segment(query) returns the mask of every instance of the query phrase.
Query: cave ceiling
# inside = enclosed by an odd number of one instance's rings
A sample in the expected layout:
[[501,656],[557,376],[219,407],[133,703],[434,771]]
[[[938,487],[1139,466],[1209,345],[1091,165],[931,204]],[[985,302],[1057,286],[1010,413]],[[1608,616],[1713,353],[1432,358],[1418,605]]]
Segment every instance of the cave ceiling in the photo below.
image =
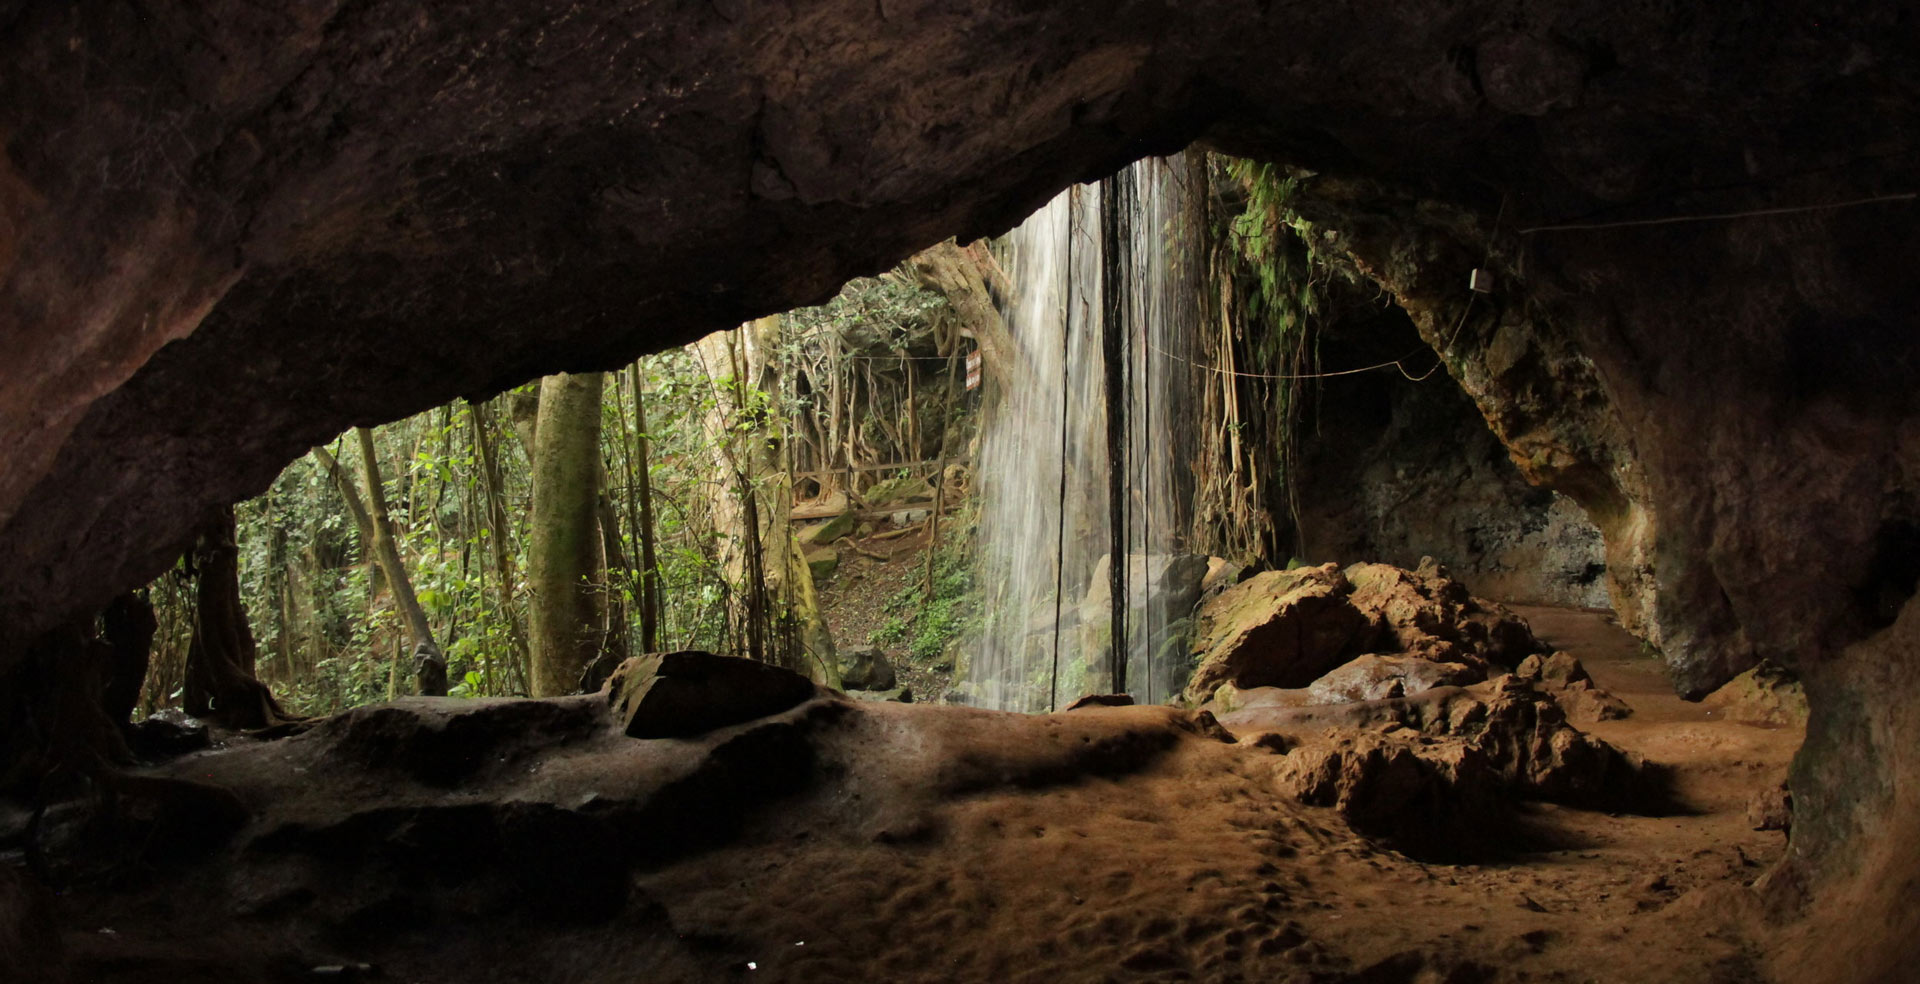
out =
[[99,604],[167,567],[210,507],[258,493],[287,461],[349,425],[381,423],[461,396],[479,398],[549,371],[606,368],[753,317],[824,299],[849,277],[877,272],[936,240],[999,233],[1067,184],[1197,141],[1346,178],[1410,206],[1396,218],[1347,200],[1348,219],[1413,226],[1424,202],[1513,227],[1598,215],[1644,216],[1729,187],[1768,204],[1803,194],[1880,194],[1913,176],[1907,124],[1917,106],[1911,16],[1892,5],[1697,5],[1578,0],[1530,5],[1211,2],[1096,4],[880,2],[370,3],[200,1],[166,4],[0,2],[0,517],[0,622],[16,640]]

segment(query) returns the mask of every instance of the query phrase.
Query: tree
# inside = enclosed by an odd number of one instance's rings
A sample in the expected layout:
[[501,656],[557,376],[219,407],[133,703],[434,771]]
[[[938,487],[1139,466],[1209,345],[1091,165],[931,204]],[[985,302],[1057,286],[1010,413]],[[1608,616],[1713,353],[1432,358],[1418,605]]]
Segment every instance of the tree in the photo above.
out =
[[184,704],[190,715],[236,728],[260,729],[289,720],[269,691],[255,676],[257,650],[240,597],[234,511],[230,505],[218,510],[202,531],[192,557],[198,578],[197,607],[187,661]]
[[414,591],[395,538],[373,438],[369,429],[356,428],[371,510],[363,501],[350,475],[324,447],[313,448],[313,455],[329,472],[390,587],[410,634],[416,671],[424,685],[437,677],[439,686],[422,686],[422,692],[435,696],[445,696],[445,660],[436,642],[426,615]]
[[749,656],[789,667],[829,686],[838,686],[838,669],[832,637],[820,609],[810,571],[791,525],[792,487],[790,473],[779,457],[785,443],[771,423],[780,416],[769,403],[778,389],[772,355],[780,349],[781,318],[769,317],[752,322],[733,332],[715,333],[693,346],[716,396],[706,424],[713,459],[729,480],[714,502],[715,525],[731,540],[723,558],[728,577],[736,585]]
[[557,374],[542,380],[532,446],[532,513],[527,547],[533,696],[555,696],[573,691],[585,668],[598,655],[607,637],[603,548],[598,530],[602,373]]

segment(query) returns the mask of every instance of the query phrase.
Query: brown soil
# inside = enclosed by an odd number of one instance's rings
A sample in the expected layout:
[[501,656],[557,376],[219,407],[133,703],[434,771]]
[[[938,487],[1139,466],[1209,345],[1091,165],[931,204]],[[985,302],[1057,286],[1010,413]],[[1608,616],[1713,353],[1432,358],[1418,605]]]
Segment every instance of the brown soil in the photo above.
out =
[[875,535],[894,531],[893,526],[883,523],[869,535],[846,538],[834,545],[842,557],[834,574],[818,587],[821,606],[837,648],[843,651],[871,646],[881,649],[916,702],[939,702],[951,684],[951,668],[937,669],[938,662],[915,659],[908,646],[898,642],[881,647],[870,640],[893,619],[905,617],[886,611],[887,602],[925,577],[928,537],[924,524],[915,532],[889,539],[877,539]]
[[1305,807],[1275,792],[1279,756],[1250,743],[1226,744],[1197,733],[1186,713],[1159,707],[1095,708],[1039,717],[925,705],[810,703],[768,721],[786,747],[810,747],[810,785],[782,796],[752,759],[728,759],[723,787],[657,783],[711,767],[734,728],[704,740],[637,742],[600,731],[493,765],[451,790],[381,777],[388,752],[346,771],[342,749],[311,736],[184,761],[174,773],[232,785],[260,815],[256,828],[297,821],[319,829],[354,830],[341,811],[491,803],[659,803],[676,789],[723,797],[698,818],[747,824],[721,846],[640,865],[620,914],[590,927],[542,928],[521,918],[403,931],[418,910],[380,898],[382,840],[312,868],[231,853],[178,883],[67,894],[58,911],[78,981],[306,980],[317,963],[365,961],[395,981],[997,981],[1742,982],[1766,978],[1763,921],[1747,885],[1783,854],[1783,836],[1749,830],[1743,810],[1751,794],[1781,779],[1800,734],[1727,723],[1670,696],[1661,672],[1630,637],[1593,612],[1522,608],[1543,640],[1579,655],[1598,682],[1635,706],[1632,718],[1591,727],[1606,739],[1672,768],[1679,812],[1647,818],[1526,804],[1503,848],[1448,864],[1419,862],[1356,837],[1331,809]]

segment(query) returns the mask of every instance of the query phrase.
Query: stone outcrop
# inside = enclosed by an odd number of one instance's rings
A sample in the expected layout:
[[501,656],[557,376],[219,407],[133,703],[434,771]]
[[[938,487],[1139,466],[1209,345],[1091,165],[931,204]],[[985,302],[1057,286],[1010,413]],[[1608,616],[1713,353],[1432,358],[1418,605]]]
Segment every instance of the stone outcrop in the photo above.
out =
[[1533,798],[1593,808],[1639,812],[1667,807],[1659,776],[1620,750],[1571,726],[1555,699],[1515,676],[1506,676],[1474,688],[1443,687],[1412,697],[1297,708],[1255,707],[1221,715],[1221,723],[1252,743],[1287,756],[1277,775],[1282,787],[1305,803],[1337,808],[1357,829],[1395,841],[1410,850],[1443,853],[1477,842],[1502,825],[1514,797]]
[[1499,606],[1474,598],[1440,566],[1427,562],[1417,572],[1366,562],[1343,570],[1332,564],[1258,574],[1213,596],[1198,610],[1192,650],[1199,661],[1185,692],[1188,700],[1200,704],[1225,683],[1240,688],[1304,688],[1364,654],[1387,654],[1453,668],[1414,671],[1401,660],[1372,660],[1327,682],[1318,700],[1351,699],[1336,695],[1394,685],[1386,678],[1397,677],[1404,694],[1446,682],[1469,683],[1484,679],[1489,667],[1511,667],[1540,648],[1523,621]]
[[698,650],[636,656],[626,661],[609,678],[604,688],[612,715],[624,734],[634,738],[687,738],[783,712],[816,695],[814,682],[790,670],[744,658],[720,656]]
[[1516,678],[1533,683],[1548,691],[1572,719],[1588,723],[1625,718],[1632,714],[1632,708],[1623,700],[1597,686],[1578,659],[1566,652],[1556,652],[1545,656],[1535,655],[1522,660],[1512,673]]
[[1265,572],[1223,591],[1197,614],[1193,650],[1200,659],[1186,690],[1189,700],[1202,701],[1224,682],[1244,688],[1267,686],[1300,688],[1357,653],[1356,644],[1373,625],[1346,600],[1353,588],[1336,565],[1330,565]]

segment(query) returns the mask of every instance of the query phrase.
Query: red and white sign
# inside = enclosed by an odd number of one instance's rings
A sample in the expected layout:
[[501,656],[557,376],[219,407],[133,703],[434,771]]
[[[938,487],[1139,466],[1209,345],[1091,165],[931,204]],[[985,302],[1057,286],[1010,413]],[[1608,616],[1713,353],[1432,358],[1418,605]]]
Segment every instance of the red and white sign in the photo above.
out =
[[967,354],[965,362],[966,368],[966,389],[971,390],[979,387],[981,379],[981,355],[977,350]]

